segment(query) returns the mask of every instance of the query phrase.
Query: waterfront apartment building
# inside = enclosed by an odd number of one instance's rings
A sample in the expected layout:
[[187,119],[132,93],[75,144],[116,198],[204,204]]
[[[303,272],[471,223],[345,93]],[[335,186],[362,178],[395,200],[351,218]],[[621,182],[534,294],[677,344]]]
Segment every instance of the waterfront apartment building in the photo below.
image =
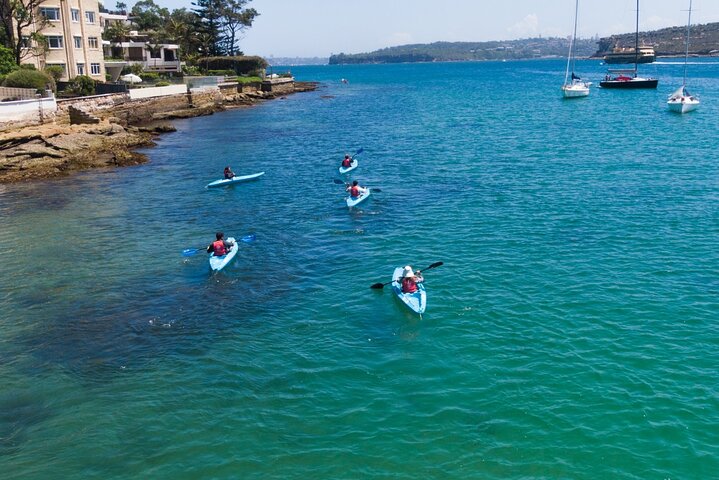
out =
[[39,8],[39,13],[47,20],[44,25],[38,23],[33,27],[47,39],[47,49],[37,51],[37,46],[30,38],[30,33],[22,39],[28,47],[33,47],[37,54],[31,54],[24,57],[20,63],[33,64],[40,70],[52,65],[61,66],[63,70],[62,80],[69,80],[78,75],[86,75],[98,81],[105,82],[105,70],[103,52],[102,29],[98,0],[46,0]]

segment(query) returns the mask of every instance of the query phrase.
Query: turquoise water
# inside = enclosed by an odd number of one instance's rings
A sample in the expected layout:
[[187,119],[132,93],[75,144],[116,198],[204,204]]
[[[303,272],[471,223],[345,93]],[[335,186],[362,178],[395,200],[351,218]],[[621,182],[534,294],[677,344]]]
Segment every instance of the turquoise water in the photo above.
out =
[[[719,473],[719,327],[719,181],[716,128],[719,111],[719,63],[705,62],[690,67],[690,85],[704,100],[699,110],[683,117],[666,112],[665,98],[681,83],[681,65],[656,64],[644,68],[661,79],[658,91],[593,91],[588,99],[562,101],[563,61],[528,62],[293,68],[298,79],[323,81],[322,89],[246,109],[177,122],[178,131],[161,137],[143,166],[90,172],[54,181],[0,186],[0,470],[7,479],[84,478],[248,478],[707,479]],[[394,267],[410,263],[419,269],[440,260],[445,266],[427,272],[428,309],[420,321],[385,290],[371,290],[368,285],[389,280]],[[210,275],[205,255],[183,258],[180,251],[208,243],[218,228],[235,237],[254,232],[257,236],[222,274]],[[382,191],[351,212],[344,206],[343,186],[333,183],[343,153],[365,148],[353,177]],[[226,189],[205,190],[228,163],[238,175],[267,171],[262,180]],[[577,69],[598,83],[604,70],[589,61]]]

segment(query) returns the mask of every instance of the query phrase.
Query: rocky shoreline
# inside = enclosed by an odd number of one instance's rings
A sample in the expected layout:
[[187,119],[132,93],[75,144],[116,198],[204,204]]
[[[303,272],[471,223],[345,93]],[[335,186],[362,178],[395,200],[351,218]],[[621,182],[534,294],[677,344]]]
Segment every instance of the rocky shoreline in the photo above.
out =
[[70,124],[69,115],[60,115],[51,123],[14,128],[0,132],[0,183],[9,183],[56,177],[91,168],[116,167],[141,164],[149,160],[144,154],[136,152],[136,148],[154,146],[153,139],[159,134],[176,130],[170,120],[208,115],[229,109],[248,107],[267,100],[284,97],[288,94],[315,90],[318,85],[312,82],[295,82],[292,91],[272,92],[255,91],[246,93],[215,91],[205,94],[178,95],[133,102],[125,102],[89,112],[97,119],[98,123],[90,124]]

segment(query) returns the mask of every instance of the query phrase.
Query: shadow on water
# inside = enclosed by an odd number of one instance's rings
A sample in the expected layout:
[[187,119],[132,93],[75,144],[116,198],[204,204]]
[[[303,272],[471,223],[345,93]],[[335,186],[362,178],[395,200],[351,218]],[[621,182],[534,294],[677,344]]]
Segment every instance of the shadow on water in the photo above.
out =
[[[186,267],[198,271],[202,278],[195,286],[186,284],[170,287],[154,283],[145,277],[137,277],[113,286],[111,291],[94,292],[91,297],[68,299],[61,295],[29,293],[18,298],[20,305],[36,305],[42,299],[42,305],[44,328],[31,330],[22,334],[15,340],[17,349],[32,353],[36,360],[35,364],[56,366],[87,384],[102,384],[110,382],[126,368],[141,370],[156,359],[164,357],[189,357],[202,355],[224,336],[236,333],[240,329],[246,334],[259,324],[254,320],[262,317],[267,309],[271,309],[288,283],[294,282],[292,277],[279,278],[274,285],[267,285],[243,271],[238,278],[235,272],[210,274],[206,266],[196,263]],[[24,374],[35,375],[34,367],[28,366]]]
[[27,441],[28,432],[33,426],[41,424],[53,415],[46,405],[46,399],[39,397],[36,393],[11,391],[0,393],[0,458],[17,453],[20,449],[23,443]]

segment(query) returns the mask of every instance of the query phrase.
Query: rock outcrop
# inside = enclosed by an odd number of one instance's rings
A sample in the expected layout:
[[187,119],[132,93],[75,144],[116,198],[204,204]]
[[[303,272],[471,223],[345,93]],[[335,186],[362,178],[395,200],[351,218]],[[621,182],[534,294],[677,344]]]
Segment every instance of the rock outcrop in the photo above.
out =
[[[208,115],[230,108],[247,107],[268,99],[286,96],[286,92],[261,92],[237,93],[236,89],[225,92],[217,91],[188,95],[179,95],[106,105],[92,112],[86,112],[87,106],[80,108],[68,107],[68,117],[59,116],[54,123],[13,129],[0,132],[0,183],[52,177],[90,168],[134,165],[147,161],[147,157],[133,150],[137,148],[154,145],[153,139],[156,135],[176,130],[168,120]],[[297,82],[294,92],[314,90],[318,84]]]

